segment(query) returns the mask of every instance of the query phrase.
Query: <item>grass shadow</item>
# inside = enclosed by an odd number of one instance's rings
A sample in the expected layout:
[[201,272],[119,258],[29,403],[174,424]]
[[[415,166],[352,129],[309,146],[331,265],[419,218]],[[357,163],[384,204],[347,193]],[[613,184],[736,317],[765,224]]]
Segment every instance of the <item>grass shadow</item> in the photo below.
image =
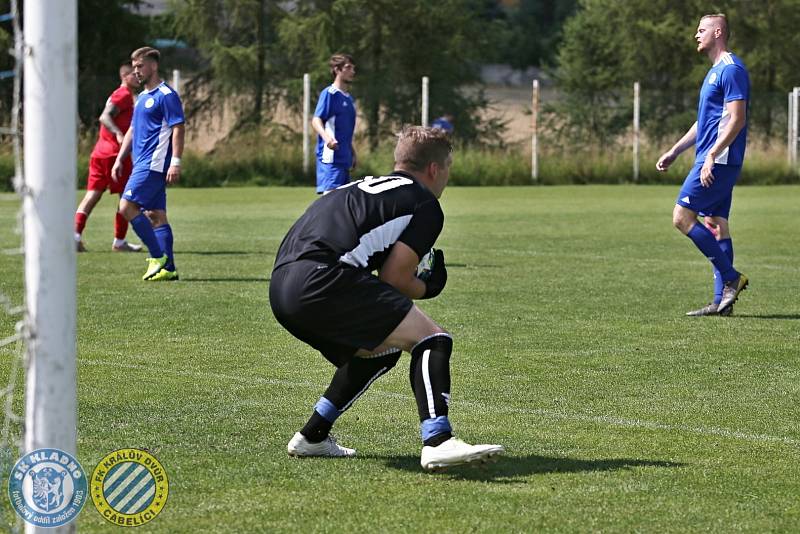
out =
[[188,251],[180,250],[176,251],[176,255],[260,255],[267,254],[267,252],[261,251],[248,251],[204,250]]
[[[642,467],[651,467],[670,468],[681,467],[686,464],[665,461],[624,458],[600,459],[590,460],[534,455],[519,456],[502,456],[493,462],[481,464],[456,466],[435,474],[445,478],[500,483],[516,483],[525,481],[531,475],[609,471]],[[418,456],[396,456],[392,457],[375,457],[385,461],[387,467],[400,470],[417,472],[421,470]]]
[[230,277],[208,278],[187,278],[181,277],[180,282],[270,282],[270,277]]
[[765,314],[761,315],[753,314],[738,314],[738,313],[734,316],[737,318],[760,319],[772,319],[795,320],[800,320],[800,314]]

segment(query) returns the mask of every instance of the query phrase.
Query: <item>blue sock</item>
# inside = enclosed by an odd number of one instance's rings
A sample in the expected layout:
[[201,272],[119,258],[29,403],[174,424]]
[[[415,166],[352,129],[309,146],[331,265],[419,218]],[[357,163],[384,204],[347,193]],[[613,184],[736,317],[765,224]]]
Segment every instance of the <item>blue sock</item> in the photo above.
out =
[[170,271],[174,271],[175,269],[173,253],[173,236],[170,225],[166,224],[158,227],[153,230],[161,248],[168,257],[168,261],[164,268]]
[[317,403],[314,408],[316,412],[322,416],[325,419],[331,423],[335,422],[336,420],[342,413],[332,402],[323,396]]
[[452,428],[447,416],[439,416],[437,417],[423,420],[420,425],[420,434],[423,441],[424,442],[440,434],[448,434],[452,433]]
[[[717,304],[721,303],[723,288],[723,283],[721,275],[718,270],[714,266],[714,284],[715,288],[714,299],[714,303]],[[728,237],[727,239],[719,240],[718,243],[723,252],[727,255],[732,264],[734,260],[732,240]]]
[[164,254],[163,250],[148,218],[142,213],[129,222],[137,235],[149,250],[150,257],[155,258],[161,258]]
[[740,274],[734,269],[731,261],[727,254],[722,250],[713,233],[702,224],[696,222],[687,235],[692,240],[695,245],[709,260],[720,273],[723,283],[735,280]]

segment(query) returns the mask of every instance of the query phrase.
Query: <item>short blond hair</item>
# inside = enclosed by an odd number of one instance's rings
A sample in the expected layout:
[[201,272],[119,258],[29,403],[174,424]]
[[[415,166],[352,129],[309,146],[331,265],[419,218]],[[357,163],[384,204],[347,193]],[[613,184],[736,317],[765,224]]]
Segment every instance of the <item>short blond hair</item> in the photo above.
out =
[[398,140],[394,153],[395,165],[415,171],[422,172],[431,162],[443,165],[452,151],[452,144],[446,132],[439,128],[406,125],[397,136]]
[[713,14],[708,14],[701,17],[701,21],[709,18],[718,19],[720,22],[720,27],[722,31],[726,44],[730,37],[730,31],[729,26],[726,15],[723,13],[715,13]]
[[135,50],[131,55],[131,60],[134,61],[138,59],[146,58],[159,63],[160,59],[160,53],[157,49],[150,47],[145,46]]

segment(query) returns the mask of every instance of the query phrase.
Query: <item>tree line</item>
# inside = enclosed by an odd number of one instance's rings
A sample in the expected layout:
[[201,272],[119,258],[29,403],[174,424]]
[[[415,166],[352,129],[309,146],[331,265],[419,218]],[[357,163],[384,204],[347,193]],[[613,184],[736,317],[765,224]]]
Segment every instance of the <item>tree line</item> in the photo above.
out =
[[[401,123],[419,121],[421,76],[430,75],[430,116],[448,113],[455,115],[460,139],[488,144],[498,140],[502,125],[480,113],[488,104],[480,85],[480,66],[485,63],[507,63],[519,68],[536,66],[545,70],[565,97],[558,110],[562,130],[573,138],[617,135],[629,126],[630,109],[626,104],[633,81],[641,82],[649,113],[642,117],[644,127],[658,135],[675,133],[690,124],[699,83],[708,66],[706,58],[696,54],[693,36],[700,16],[710,11],[727,13],[732,29],[731,47],[747,63],[753,84],[751,110],[754,125],[767,135],[781,134],[777,119],[786,107],[785,92],[800,82],[800,31],[800,0],[733,0],[708,2],[692,0],[403,0],[170,0],[168,13],[153,17],[141,16],[136,10],[144,0],[78,0],[79,110],[82,124],[93,127],[107,95],[117,83],[116,68],[131,50],[160,38],[179,40],[189,48],[164,50],[165,73],[175,65],[190,70],[190,83],[184,87],[191,113],[236,101],[239,124],[260,124],[270,120],[277,103],[287,95],[301,94],[302,73],[310,72],[315,93],[331,82],[326,62],[331,53],[345,50],[356,58],[358,73],[353,91],[365,121],[368,140],[372,147]],[[0,112],[6,117],[10,101],[10,81],[0,81]],[[0,25],[0,46],[11,47],[9,24]],[[0,70],[11,69],[11,57],[4,54],[0,61]],[[0,13],[8,12],[9,0],[0,0]]]

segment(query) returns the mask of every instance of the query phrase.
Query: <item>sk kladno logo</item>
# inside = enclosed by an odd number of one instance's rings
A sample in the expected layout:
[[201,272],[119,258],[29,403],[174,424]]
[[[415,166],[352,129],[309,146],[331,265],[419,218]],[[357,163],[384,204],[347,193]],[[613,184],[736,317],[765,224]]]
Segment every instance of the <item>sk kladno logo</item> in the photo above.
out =
[[143,449],[127,448],[111,452],[99,461],[92,475],[90,485],[92,499],[99,513],[108,521],[116,525],[133,527],[142,525],[154,519],[163,509],[166,503],[169,485],[166,471],[160,462],[151,454]]
[[8,493],[15,512],[27,523],[40,527],[56,527],[68,524],[76,518],[86,502],[87,490],[87,481],[80,463],[70,454],[59,449],[49,448],[40,448],[21,457],[14,466],[9,476]]

